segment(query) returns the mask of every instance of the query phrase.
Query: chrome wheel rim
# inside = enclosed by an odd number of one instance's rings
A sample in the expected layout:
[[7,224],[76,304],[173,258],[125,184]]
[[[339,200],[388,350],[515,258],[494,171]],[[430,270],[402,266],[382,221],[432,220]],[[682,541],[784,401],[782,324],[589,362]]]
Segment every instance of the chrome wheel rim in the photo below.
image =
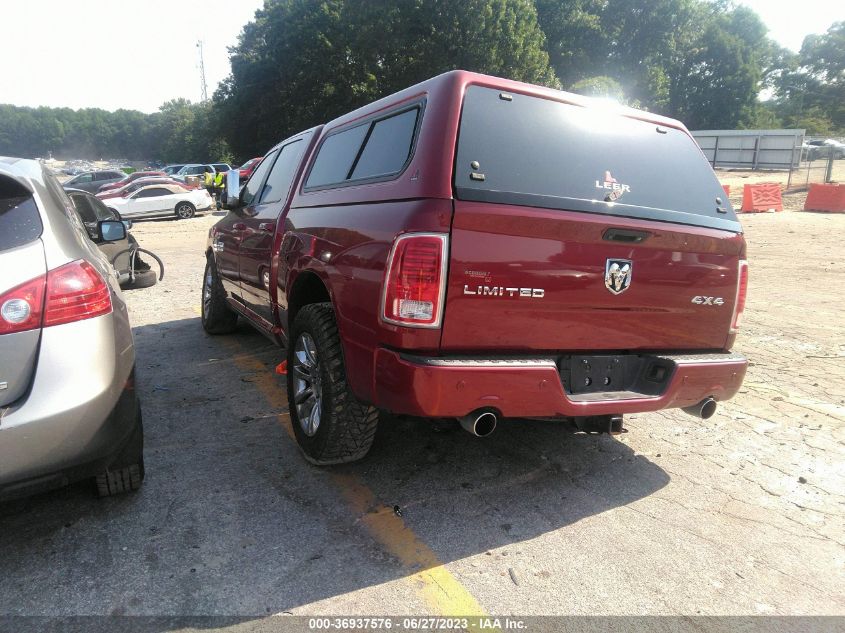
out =
[[192,216],[192,209],[186,205],[182,205],[178,208],[177,213],[180,218],[187,219]]
[[319,427],[322,409],[322,395],[320,369],[315,342],[309,333],[302,333],[295,343],[292,368],[294,401],[298,420],[303,432],[309,437],[315,435]]
[[203,287],[203,316],[205,317],[208,313],[210,308],[213,284],[213,278],[210,264],[206,269],[205,277]]

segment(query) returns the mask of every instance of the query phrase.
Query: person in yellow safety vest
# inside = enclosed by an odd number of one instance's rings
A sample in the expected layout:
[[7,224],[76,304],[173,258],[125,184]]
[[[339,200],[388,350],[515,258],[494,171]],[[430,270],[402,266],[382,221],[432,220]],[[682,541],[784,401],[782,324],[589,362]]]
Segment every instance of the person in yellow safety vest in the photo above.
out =
[[218,209],[222,208],[222,204],[224,200],[225,196],[225,175],[222,171],[218,171],[214,179],[214,189],[217,196],[217,207]]
[[213,193],[213,187],[214,185],[213,180],[214,176],[212,172],[206,171],[203,178],[204,178],[203,182],[204,186],[209,192],[209,193]]

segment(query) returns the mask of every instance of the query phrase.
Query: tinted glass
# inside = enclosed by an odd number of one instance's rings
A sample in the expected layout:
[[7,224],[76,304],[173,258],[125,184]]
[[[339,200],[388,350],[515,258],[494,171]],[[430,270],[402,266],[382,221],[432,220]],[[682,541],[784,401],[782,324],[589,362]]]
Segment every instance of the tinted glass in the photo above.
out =
[[93,174],[88,174],[83,174],[76,177],[71,180],[68,184],[81,184],[93,181]]
[[92,224],[98,221],[97,215],[88,197],[81,194],[69,194],[76,210],[83,221],[87,224]]
[[323,142],[311,169],[305,187],[317,187],[341,183],[347,179],[351,168],[369,127],[365,124],[329,136]]
[[276,202],[286,197],[290,189],[292,180],[301,159],[305,144],[302,140],[298,140],[283,147],[270,173],[263,189],[260,201],[262,204]]
[[255,200],[260,188],[279,151],[274,151],[265,158],[257,169],[252,174],[243,189],[241,202],[245,206],[251,205]]
[[360,179],[395,174],[401,170],[409,156],[414,135],[419,108],[411,110],[380,121],[376,122],[352,174],[352,179]]
[[98,221],[105,220],[114,220],[118,219],[118,216],[107,208],[103,202],[95,198],[86,197],[94,211],[95,214]]
[[42,225],[36,204],[30,194],[15,182],[9,179],[0,177],[0,251],[17,247],[26,244],[39,237],[42,232]]
[[741,230],[731,207],[709,164],[692,138],[681,130],[656,125],[597,108],[576,106],[545,99],[514,94],[510,100],[501,99],[499,90],[470,85],[464,98],[454,179],[457,198],[461,199],[571,210],[699,225],[736,231]]
[[140,191],[136,194],[135,198],[146,198],[162,196],[166,195],[170,195],[171,193],[168,189],[160,188],[152,188]]

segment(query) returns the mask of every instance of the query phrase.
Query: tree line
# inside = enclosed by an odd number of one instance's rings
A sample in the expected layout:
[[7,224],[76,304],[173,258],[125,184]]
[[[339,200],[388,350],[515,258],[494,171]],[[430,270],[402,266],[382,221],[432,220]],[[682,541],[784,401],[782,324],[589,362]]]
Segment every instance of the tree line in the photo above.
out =
[[[194,160],[241,160],[263,153],[278,140],[444,71],[461,68],[615,100],[683,120],[690,129],[804,127],[812,134],[845,134],[845,22],[836,23],[825,33],[806,37],[800,52],[794,53],[772,42],[763,23],[753,10],[722,0],[506,0],[267,0],[230,50],[231,73],[220,85],[209,102],[194,104],[182,99],[164,103],[157,113],[0,106],[0,154],[37,156],[154,158],[175,162]],[[758,96],[765,88],[772,98],[761,102]]]

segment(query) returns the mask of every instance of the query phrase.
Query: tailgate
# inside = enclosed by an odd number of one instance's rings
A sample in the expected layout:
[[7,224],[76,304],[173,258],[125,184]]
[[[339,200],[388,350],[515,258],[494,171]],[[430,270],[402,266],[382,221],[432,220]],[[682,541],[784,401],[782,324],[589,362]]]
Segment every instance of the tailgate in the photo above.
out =
[[[7,316],[13,319],[21,313],[12,311],[20,306],[20,302],[16,302],[8,292],[46,274],[44,247],[40,238],[42,227],[37,208],[32,198],[13,181],[0,176],[0,310],[0,320]],[[24,394],[29,386],[36,362],[40,337],[40,326],[26,331],[3,333],[0,328],[0,407],[13,402]]]
[[744,242],[742,236],[734,232],[594,214],[456,200],[451,241],[451,255],[441,349],[455,351],[498,351],[685,350],[722,349],[726,343],[736,296],[738,265]]

